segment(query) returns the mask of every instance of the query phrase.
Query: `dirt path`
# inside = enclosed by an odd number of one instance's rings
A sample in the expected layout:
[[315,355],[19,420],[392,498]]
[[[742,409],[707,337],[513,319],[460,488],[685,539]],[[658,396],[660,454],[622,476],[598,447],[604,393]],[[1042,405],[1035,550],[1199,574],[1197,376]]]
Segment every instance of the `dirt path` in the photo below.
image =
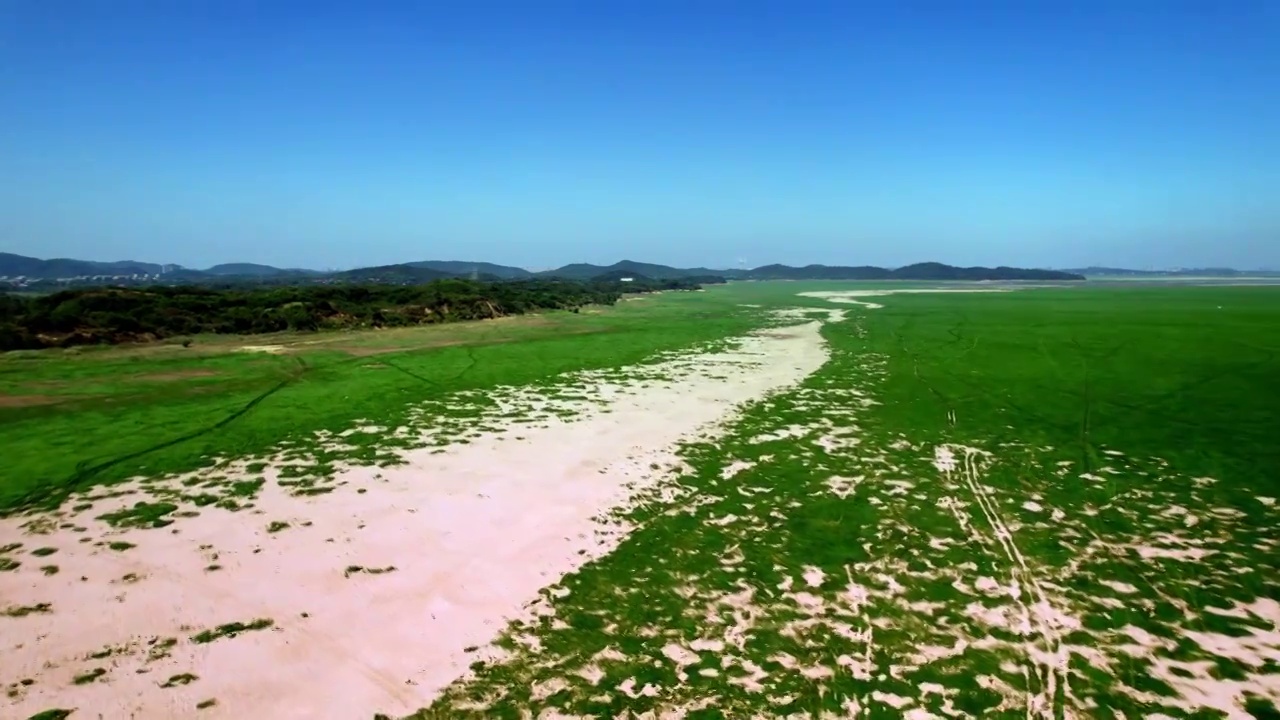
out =
[[[23,717],[52,708],[80,709],[87,717],[346,718],[411,711],[423,706],[479,657],[473,648],[487,644],[549,584],[613,547],[626,530],[599,518],[673,473],[677,442],[716,431],[738,406],[804,379],[828,359],[818,321],[747,337],[725,353],[671,358],[641,380],[601,382],[591,388],[596,404],[571,421],[552,421],[541,427],[507,427],[443,451],[411,451],[404,467],[348,470],[331,494],[299,499],[269,481],[251,511],[234,515],[210,507],[165,529],[115,531],[85,518],[40,535],[20,526],[28,517],[0,521],[0,546],[20,543],[21,566],[0,575],[4,665],[4,717]],[[94,514],[113,509],[99,503]]]

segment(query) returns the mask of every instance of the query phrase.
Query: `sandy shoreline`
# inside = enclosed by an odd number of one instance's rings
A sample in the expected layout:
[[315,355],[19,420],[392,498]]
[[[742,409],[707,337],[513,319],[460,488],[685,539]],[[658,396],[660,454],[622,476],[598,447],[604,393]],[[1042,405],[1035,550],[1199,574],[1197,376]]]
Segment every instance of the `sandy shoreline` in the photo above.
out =
[[[233,514],[211,508],[170,528],[103,534],[107,526],[92,520],[94,538],[135,544],[121,551],[81,540],[85,535],[61,529],[46,535],[25,534],[19,517],[0,521],[0,545],[22,542],[25,550],[48,546],[60,572],[46,577],[33,556],[16,572],[0,573],[0,595],[6,608],[52,606],[17,617],[0,618],[4,628],[4,686],[32,679],[6,700],[6,716],[24,717],[56,706],[113,718],[190,717],[199,703],[215,700],[199,717],[345,718],[410,712],[425,705],[481,655],[471,649],[489,642],[549,584],[614,547],[626,530],[600,521],[600,516],[672,473],[677,442],[712,431],[742,404],[798,382],[821,366],[828,356],[816,321],[751,335],[728,352],[675,359],[665,377],[596,387],[605,404],[567,422],[490,433],[437,454],[428,449],[408,453],[406,467],[348,469],[332,494],[297,499],[270,480],[255,504],[260,513]],[[190,637],[216,625],[270,619],[272,626],[201,644]],[[289,528],[268,533],[271,521],[289,522]],[[106,672],[91,681],[74,682],[99,668]],[[93,515],[112,509],[100,503]]]

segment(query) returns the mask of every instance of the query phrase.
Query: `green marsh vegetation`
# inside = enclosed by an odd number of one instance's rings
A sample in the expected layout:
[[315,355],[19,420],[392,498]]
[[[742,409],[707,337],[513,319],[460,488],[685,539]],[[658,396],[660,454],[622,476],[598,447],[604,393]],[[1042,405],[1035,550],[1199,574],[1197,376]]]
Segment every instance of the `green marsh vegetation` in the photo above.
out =
[[[881,310],[796,296],[800,291],[903,287],[862,283],[742,283],[597,308],[426,328],[245,338],[197,338],[195,343],[88,351],[21,353],[0,358],[0,393],[28,399],[0,405],[0,436],[12,461],[0,471],[0,507],[8,511],[59,503],[74,489],[109,498],[112,483],[252,458],[252,482],[211,473],[191,480],[181,500],[230,511],[246,507],[270,471],[304,495],[333,489],[322,479],[342,462],[389,463],[409,441],[393,432],[426,414],[449,414],[448,442],[465,441],[489,422],[494,387],[521,386],[572,401],[580,394],[549,379],[561,372],[591,370],[607,381],[618,369],[783,322],[768,318],[771,308],[811,308],[815,319],[842,308],[849,317],[823,326],[832,360],[800,385],[748,407],[722,440],[688,443],[676,503],[647,498],[623,514],[638,527],[615,552],[586,566],[543,597],[555,617],[513,627],[502,640],[508,659],[478,665],[421,717],[504,717],[549,709],[598,717],[683,706],[725,717],[869,709],[872,717],[899,717],[909,708],[999,713],[1034,705],[1048,717],[1090,705],[1134,713],[1192,714],[1178,702],[1180,672],[1199,682],[1252,677],[1249,662],[1207,652],[1185,633],[1242,638],[1267,627],[1250,603],[1280,598],[1275,499],[1279,499],[1280,288],[1084,287],[987,294],[892,295],[873,298]],[[181,511],[177,496],[136,505],[102,519],[119,527],[166,527]],[[200,643],[271,625],[219,627],[191,638]],[[293,465],[266,464],[282,447]],[[527,635],[537,635],[542,653],[525,650]],[[274,347],[272,352],[238,352],[244,344]],[[350,566],[346,576],[391,570]],[[1136,636],[1152,644],[1131,655]],[[1250,712],[1272,712],[1251,697]]]
[[192,636],[191,641],[197,644],[204,644],[225,638],[233,638],[244,632],[269,629],[275,625],[273,620],[265,618],[259,618],[246,623],[238,621],[229,623],[205,630]]
[[[500,642],[509,659],[480,666],[419,717],[491,717],[546,710],[597,717],[682,708],[715,716],[868,711],[872,717],[900,717],[909,707],[934,712],[1025,712],[1056,717],[1094,707],[1182,716],[1214,711],[1186,701],[1188,681],[1203,689],[1227,678],[1260,682],[1246,650],[1215,650],[1218,644],[1275,628],[1265,603],[1280,598],[1280,537],[1274,505],[1280,493],[1280,446],[1273,441],[1280,419],[1280,288],[1084,288],[996,294],[896,295],[874,298],[884,309],[849,307],[849,320],[824,327],[832,361],[797,388],[750,407],[726,439],[684,448],[692,472],[677,479],[693,502],[639,503],[624,515],[639,527],[617,550],[568,577],[542,600],[555,614],[513,626]],[[843,288],[799,283],[728,288],[747,303],[841,307],[790,295],[803,290]],[[1250,713],[1275,713],[1267,699],[1249,697]],[[782,428],[802,429],[773,440]]]
[[[264,456],[288,447],[299,455],[366,463],[395,461],[385,450],[398,442],[384,433],[357,433],[343,440],[350,450],[325,452],[316,433],[341,433],[372,417],[391,429],[408,423],[416,405],[470,390],[481,403],[484,391],[498,385],[525,385],[568,371],[608,369],[645,361],[657,352],[675,350],[747,331],[756,321],[737,309],[732,296],[706,292],[661,294],[576,313],[563,311],[484,321],[398,329],[244,337],[202,336],[188,349],[175,342],[93,349],[78,354],[59,350],[0,354],[0,443],[6,448],[6,462],[0,470],[0,512],[58,505],[72,493],[134,477],[156,477],[211,466],[221,459]],[[163,527],[173,510],[152,502],[120,521]],[[210,495],[220,500],[229,494],[223,482],[208,479]],[[244,345],[279,348],[276,352],[242,352]]]

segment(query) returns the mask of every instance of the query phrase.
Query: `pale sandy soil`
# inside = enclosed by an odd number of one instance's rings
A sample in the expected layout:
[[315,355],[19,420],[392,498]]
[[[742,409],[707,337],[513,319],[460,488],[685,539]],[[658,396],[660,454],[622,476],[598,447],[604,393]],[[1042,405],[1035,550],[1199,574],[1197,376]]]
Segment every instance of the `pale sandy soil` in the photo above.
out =
[[[488,432],[462,445],[408,452],[405,467],[347,469],[332,494],[299,499],[269,480],[252,511],[234,514],[209,507],[164,529],[113,531],[100,521],[78,516],[81,532],[66,526],[37,536],[21,526],[31,517],[0,520],[0,543],[58,549],[47,557],[24,556],[19,571],[0,573],[0,610],[50,605],[19,617],[0,616],[3,685],[14,690],[0,702],[3,717],[25,717],[48,708],[79,708],[75,717],[134,718],[351,718],[410,712],[429,703],[441,688],[465,672],[510,619],[527,615],[540,589],[614,547],[627,530],[602,517],[678,468],[677,442],[716,433],[738,406],[800,381],[828,358],[817,320],[741,339],[734,349],[713,355],[675,358],[645,380],[596,385],[596,403],[571,420]],[[270,619],[274,626],[198,645],[190,636],[216,625]],[[95,504],[92,516],[134,503],[135,496]],[[198,678],[166,689],[165,681],[186,672]],[[97,667],[106,672],[92,682],[72,682]],[[131,542],[136,547],[112,551],[102,540]],[[38,567],[56,563],[58,574],[45,576]],[[289,522],[287,529],[267,532],[271,521]],[[196,713],[196,704],[209,699],[217,703]],[[385,572],[349,571],[352,566]]]
[[873,302],[863,301],[855,298],[870,297],[879,297],[897,294],[938,293],[995,293],[1010,292],[1012,288],[973,287],[975,288],[922,288],[878,289],[831,291],[813,291],[797,293],[799,296],[823,299],[836,303],[861,305],[870,309],[881,309],[883,305]]

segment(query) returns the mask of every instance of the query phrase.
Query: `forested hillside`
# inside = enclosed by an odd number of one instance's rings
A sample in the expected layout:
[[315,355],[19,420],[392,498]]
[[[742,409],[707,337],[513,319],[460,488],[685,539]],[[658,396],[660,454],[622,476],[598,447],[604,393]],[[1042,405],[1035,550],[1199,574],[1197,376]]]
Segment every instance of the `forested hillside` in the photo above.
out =
[[103,263],[74,260],[42,260],[0,252],[0,285],[31,291],[98,286],[104,282],[135,287],[157,284],[224,285],[228,283],[266,285],[348,282],[396,284],[413,284],[450,277],[484,280],[562,279],[588,281],[603,276],[693,280],[710,277],[733,279],[970,281],[979,280],[1083,280],[1083,276],[1075,272],[1005,267],[959,267],[933,262],[919,263],[891,269],[872,266],[831,266],[814,264],[798,267],[778,264],[736,269],[681,268],[626,259],[608,266],[578,263],[536,273],[514,266],[475,261],[419,261],[337,271],[286,269],[251,263],[225,263],[204,270],[130,262]]
[[630,283],[545,280],[492,282],[446,279],[415,286],[334,284],[250,289],[216,289],[194,286],[133,288],[116,287],[69,290],[42,296],[28,297],[0,294],[0,351],[90,344],[138,342],[203,333],[255,334],[282,331],[418,325],[491,318],[550,309],[575,309],[588,304],[614,304],[622,294],[667,289],[696,289],[698,285],[689,281],[635,282]]

